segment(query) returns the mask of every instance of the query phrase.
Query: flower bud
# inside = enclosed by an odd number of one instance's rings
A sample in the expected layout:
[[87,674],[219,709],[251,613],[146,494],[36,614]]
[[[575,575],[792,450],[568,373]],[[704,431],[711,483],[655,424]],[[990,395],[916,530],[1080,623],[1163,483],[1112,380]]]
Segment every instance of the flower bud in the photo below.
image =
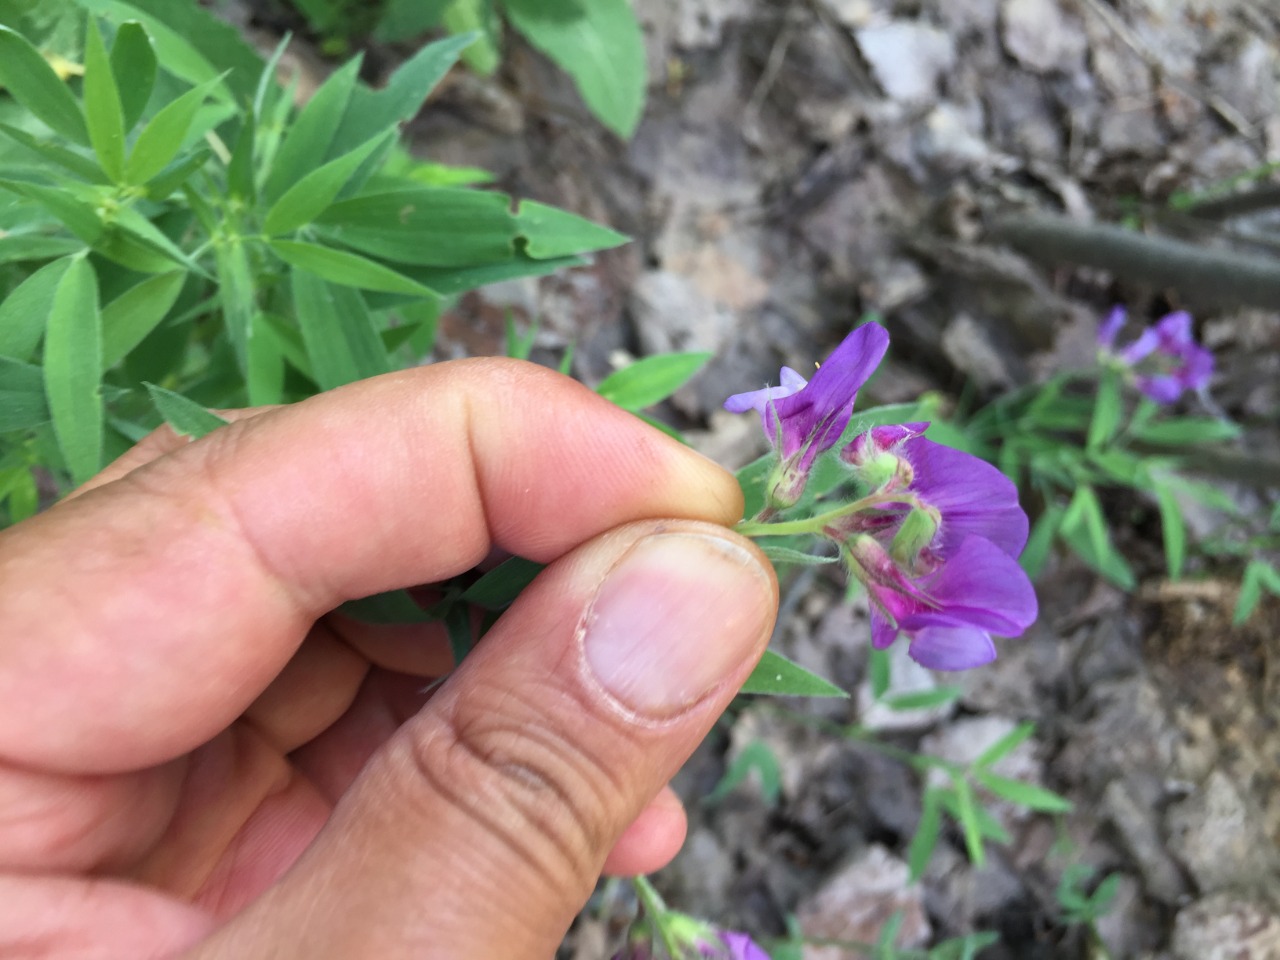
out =
[[892,541],[889,552],[895,562],[912,570],[916,569],[921,554],[930,544],[936,535],[940,521],[939,511],[933,507],[924,505],[912,509],[903,520]]
[[808,471],[804,469],[801,456],[797,455],[779,461],[772,472],[765,488],[766,503],[770,507],[779,510],[794,506],[800,501],[808,481]]

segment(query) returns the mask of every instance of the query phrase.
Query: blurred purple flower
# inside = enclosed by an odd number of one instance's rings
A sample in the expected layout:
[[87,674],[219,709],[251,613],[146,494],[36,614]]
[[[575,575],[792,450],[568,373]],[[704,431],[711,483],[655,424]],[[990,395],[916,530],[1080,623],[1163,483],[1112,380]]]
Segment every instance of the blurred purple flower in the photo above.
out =
[[1185,390],[1199,391],[1207,387],[1214,369],[1213,353],[1195,342],[1190,314],[1184,311],[1172,312],[1144,330],[1135,341],[1117,352],[1114,348],[1115,337],[1128,316],[1123,307],[1115,307],[1101,325],[1098,332],[1098,343],[1102,351],[1133,371],[1134,385],[1158,404],[1174,403]]
[[715,935],[717,942],[709,942],[699,945],[702,957],[718,960],[770,960],[768,954],[746,934],[733,931],[717,931]]
[[[676,924],[680,953],[670,960],[770,960],[768,954],[745,933],[718,929],[684,915],[669,914],[668,919],[674,916],[680,922]],[[655,954],[650,935],[635,939],[622,951],[614,955],[613,960],[656,960],[659,954]],[[666,957],[665,951],[659,955]]]
[[724,405],[725,409],[738,413],[754,409],[760,414],[766,435],[785,461],[795,459],[791,466],[801,475],[806,475],[816,457],[836,443],[849,423],[857,393],[879,364],[889,345],[888,333],[878,323],[867,322],[850,333],[807,382],[800,374],[789,368],[782,368],[779,386],[730,396]]
[[866,585],[871,602],[872,643],[878,650],[890,647],[900,632],[908,635],[908,655],[930,670],[964,670],[994,661],[997,653],[990,634],[1016,638],[1037,618],[1037,602],[1033,586],[1015,559],[997,545],[979,536],[968,536],[936,568],[919,576],[908,575],[874,537],[863,535],[846,545],[854,572]]

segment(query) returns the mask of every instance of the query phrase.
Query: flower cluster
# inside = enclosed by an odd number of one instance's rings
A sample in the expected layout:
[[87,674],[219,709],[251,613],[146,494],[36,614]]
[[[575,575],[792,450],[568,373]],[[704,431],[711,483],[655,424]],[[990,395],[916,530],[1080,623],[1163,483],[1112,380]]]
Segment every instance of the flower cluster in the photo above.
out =
[[653,929],[653,922],[640,924],[633,933],[631,941],[624,950],[614,955],[613,960],[742,960],[770,960],[768,954],[745,933],[723,930],[689,916],[664,908],[659,924],[660,930]]
[[870,322],[851,333],[807,385],[794,371],[783,369],[782,386],[731,397],[725,407],[738,411],[756,408],[780,460],[768,487],[768,506],[760,518],[741,527],[754,537],[812,532],[836,542],[851,574],[864,584],[872,605],[872,642],[878,649],[890,646],[899,635],[907,636],[909,656],[928,667],[943,670],[967,669],[989,662],[997,655],[990,635],[1018,636],[1034,621],[1037,611],[1035,592],[1017,561],[1029,531],[1013,482],[979,458],[924,438],[927,422],[875,427],[852,438],[838,452],[863,489],[859,499],[805,519],[768,523],[758,522],[798,502],[817,456],[841,443],[857,394],[887,350],[888,335],[880,325]]
[[1143,331],[1136,340],[1120,350],[1115,349],[1116,337],[1127,321],[1127,313],[1123,307],[1115,307],[1100,326],[1097,337],[1101,358],[1129,371],[1135,387],[1160,405],[1173,403],[1186,391],[1201,391],[1208,386],[1214,367],[1214,354],[1194,341],[1191,316],[1184,311],[1171,312]]

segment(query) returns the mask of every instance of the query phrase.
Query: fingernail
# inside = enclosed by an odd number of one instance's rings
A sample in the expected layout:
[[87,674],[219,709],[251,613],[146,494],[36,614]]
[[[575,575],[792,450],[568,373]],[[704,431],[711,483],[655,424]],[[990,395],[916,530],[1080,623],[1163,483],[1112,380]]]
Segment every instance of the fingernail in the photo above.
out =
[[773,618],[773,583],[754,554],[727,539],[698,533],[676,532],[653,535],[635,544],[606,576],[584,620],[583,647],[586,663],[603,689],[628,711],[655,719],[674,715],[698,703],[748,659],[757,656]]

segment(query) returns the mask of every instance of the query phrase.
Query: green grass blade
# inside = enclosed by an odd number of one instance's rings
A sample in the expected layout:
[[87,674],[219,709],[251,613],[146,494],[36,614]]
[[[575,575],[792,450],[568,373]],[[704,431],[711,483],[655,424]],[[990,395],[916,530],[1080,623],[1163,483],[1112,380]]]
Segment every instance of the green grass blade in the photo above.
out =
[[58,286],[48,319],[44,351],[45,388],[58,444],[75,485],[83,484],[101,469],[103,441],[103,403],[101,393],[101,360],[102,338],[96,274],[87,259],[80,257],[69,266]]

